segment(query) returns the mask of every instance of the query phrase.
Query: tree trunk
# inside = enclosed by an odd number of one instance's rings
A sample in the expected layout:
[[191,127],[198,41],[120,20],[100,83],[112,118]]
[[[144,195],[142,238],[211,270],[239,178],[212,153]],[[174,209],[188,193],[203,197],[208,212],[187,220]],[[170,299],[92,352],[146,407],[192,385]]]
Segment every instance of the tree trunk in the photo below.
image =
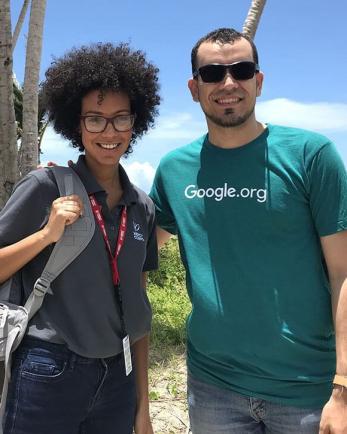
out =
[[256,33],[259,21],[263,11],[264,5],[265,7],[266,0],[252,0],[252,3],[250,8],[246,19],[243,26],[243,33],[252,39],[254,39],[254,37]]
[[26,13],[29,4],[29,0],[24,0],[22,8],[16,25],[15,28],[12,39],[12,52],[14,51],[20,31],[22,27]]
[[21,177],[37,167],[38,161],[38,94],[39,74],[42,45],[42,39],[45,9],[46,5],[46,0],[32,0],[31,7],[26,57],[25,73],[23,91],[23,133],[20,151],[19,165]]
[[13,186],[17,179],[17,152],[16,129],[15,115],[13,97],[12,60],[12,41],[11,28],[10,5],[10,0],[0,0],[0,209],[2,209],[12,190]]

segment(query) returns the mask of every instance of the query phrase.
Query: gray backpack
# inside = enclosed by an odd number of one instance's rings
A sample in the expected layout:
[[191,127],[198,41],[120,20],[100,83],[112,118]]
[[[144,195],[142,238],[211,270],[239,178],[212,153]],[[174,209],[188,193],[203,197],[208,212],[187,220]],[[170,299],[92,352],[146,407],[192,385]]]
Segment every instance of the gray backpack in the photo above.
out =
[[[35,283],[33,289],[24,306],[21,306],[5,302],[0,302],[0,361],[4,361],[5,372],[0,407],[0,421],[1,423],[6,401],[8,385],[11,373],[11,355],[18,347],[25,334],[29,322],[42,305],[45,295],[50,288],[52,281],[83,251],[90,241],[94,233],[95,227],[94,218],[88,195],[80,179],[73,169],[66,167],[52,167],[51,169],[55,176],[59,190],[60,196],[64,196],[72,194],[77,194],[82,199],[84,207],[84,215],[71,225],[67,226],[62,237],[55,245],[48,261],[41,275]],[[10,284],[9,280],[2,285]],[[0,433],[2,432],[1,426],[0,422]]]

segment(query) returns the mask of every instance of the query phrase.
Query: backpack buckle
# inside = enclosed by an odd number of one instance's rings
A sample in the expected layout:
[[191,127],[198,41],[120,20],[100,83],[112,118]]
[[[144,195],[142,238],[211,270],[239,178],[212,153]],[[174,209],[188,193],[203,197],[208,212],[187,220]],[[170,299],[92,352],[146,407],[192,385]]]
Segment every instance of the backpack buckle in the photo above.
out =
[[47,280],[41,277],[39,278],[38,278],[34,285],[33,292],[34,290],[35,295],[40,296],[44,296],[50,287],[50,282]]

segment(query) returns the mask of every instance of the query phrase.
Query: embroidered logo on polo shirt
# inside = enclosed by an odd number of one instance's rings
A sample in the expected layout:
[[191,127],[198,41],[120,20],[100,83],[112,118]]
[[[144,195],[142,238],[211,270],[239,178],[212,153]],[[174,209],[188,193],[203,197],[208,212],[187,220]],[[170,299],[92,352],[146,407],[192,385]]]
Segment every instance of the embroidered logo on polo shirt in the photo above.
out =
[[141,228],[140,229],[140,224],[139,224],[134,221],[133,222],[133,226],[134,232],[133,230],[134,239],[140,241],[144,241],[144,237],[142,233],[139,232]]

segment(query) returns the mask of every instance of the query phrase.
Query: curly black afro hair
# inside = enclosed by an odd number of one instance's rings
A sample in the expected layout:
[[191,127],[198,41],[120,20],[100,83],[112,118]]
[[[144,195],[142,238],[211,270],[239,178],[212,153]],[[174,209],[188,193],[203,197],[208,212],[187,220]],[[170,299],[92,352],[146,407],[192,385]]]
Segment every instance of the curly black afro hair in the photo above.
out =
[[[158,106],[160,102],[158,78],[158,69],[146,60],[145,55],[141,50],[133,51],[126,42],[116,46],[110,43],[98,43],[88,46],[83,46],[79,48],[74,48],[62,57],[55,60],[47,71],[45,80],[41,85],[41,89],[44,107],[48,114],[48,118],[53,124],[55,131],[70,141],[73,147],[78,147],[80,151],[84,150],[79,129],[82,97],[94,90],[107,91],[121,91],[129,96],[132,113],[136,114],[131,141],[132,144],[153,126],[155,117],[158,113]],[[132,153],[131,143],[126,154]]]

